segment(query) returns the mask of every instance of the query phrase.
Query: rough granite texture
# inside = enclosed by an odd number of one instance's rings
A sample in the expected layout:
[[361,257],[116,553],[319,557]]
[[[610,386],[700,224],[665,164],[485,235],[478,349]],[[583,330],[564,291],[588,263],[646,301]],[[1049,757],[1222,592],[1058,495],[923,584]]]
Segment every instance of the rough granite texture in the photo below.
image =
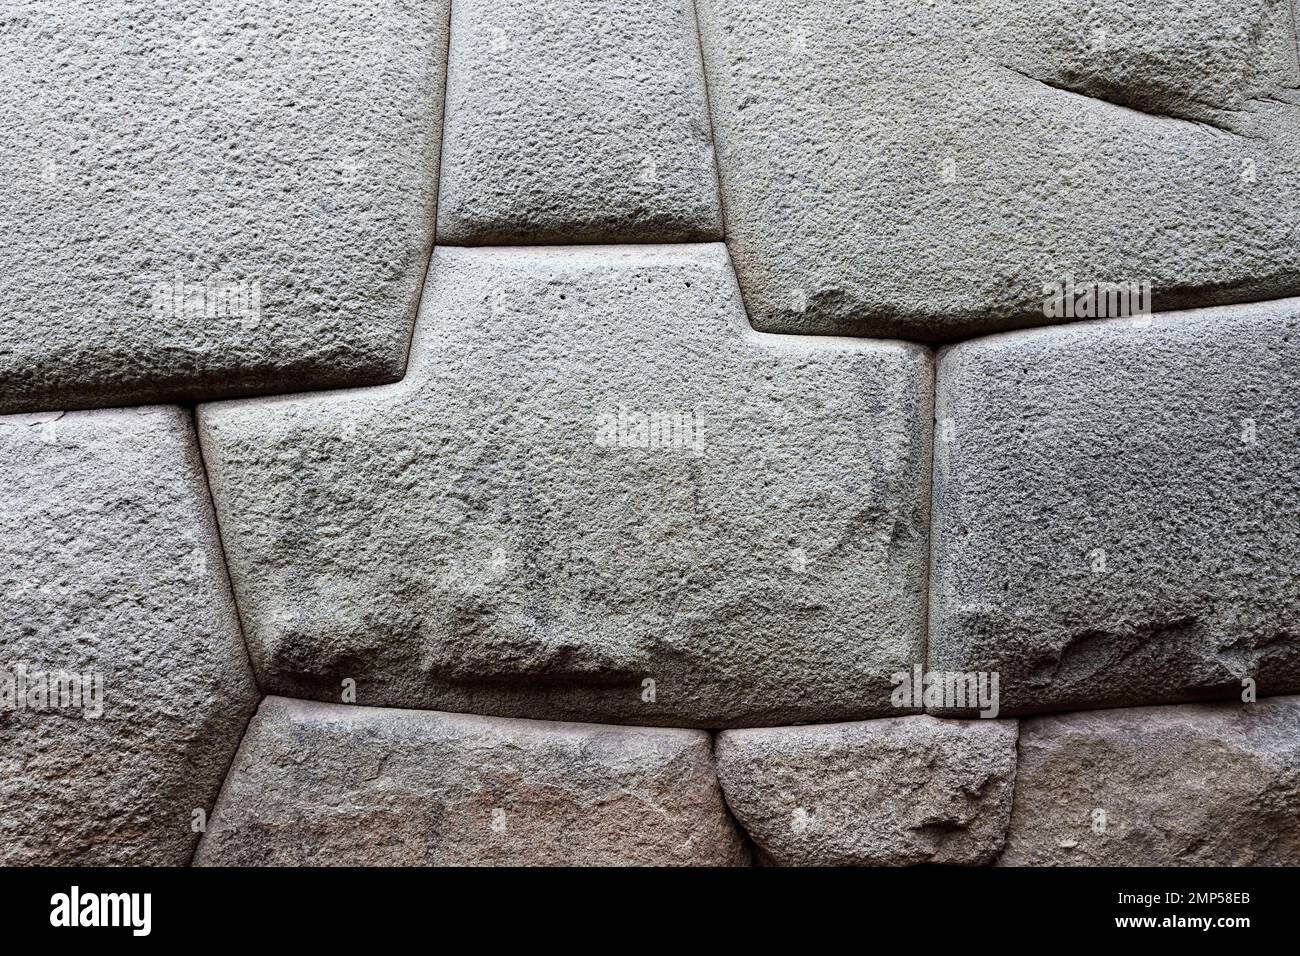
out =
[[200,865],[735,865],[748,862],[748,848],[727,813],[713,770],[709,735],[701,731],[597,726],[335,705],[267,697],[251,725],[195,860]]
[[921,715],[850,723],[723,731],[716,742],[718,774],[729,808],[759,848],[762,862],[781,865],[835,865],[988,864],[1001,850],[1011,808],[1016,762],[1016,720],[943,720]]
[[1136,708],[1041,717],[1022,721],[1014,805],[1002,865],[1190,866],[1300,865],[1300,697],[1278,697],[1248,705],[1228,704]]
[[[9,1],[0,19],[0,864],[102,864],[1283,864],[1300,865],[1300,696],[1300,650],[1300,75],[1296,0],[763,0],[226,0]],[[1138,315],[1116,320],[1119,296],[1074,300],[1094,283],[1138,285]],[[975,686],[975,701],[934,695]],[[85,677],[89,700],[64,698]]]
[[1300,82],[1294,21],[1289,0],[972,0],[962,3],[697,0],[729,239],[751,320],[764,331],[858,334],[945,341],[1012,327],[1049,324],[1042,310],[1043,284],[1073,276],[1080,281],[1151,281],[1159,310],[1292,295],[1300,293]]
[[446,118],[437,241],[454,245],[538,243],[685,242],[722,239],[716,167],[695,18],[690,0],[544,0],[523,5],[505,0],[459,0],[453,6]]
[[1300,691],[1300,501],[1300,298],[1269,303],[1191,311],[1148,320],[1109,320],[1055,329],[1009,333],[964,343],[941,352],[938,372],[932,591],[928,657],[931,670],[999,671],[1003,714],[1239,696],[1248,677],[1263,695]]
[[[106,411],[0,417],[0,589],[6,600],[0,629],[0,741],[0,865],[186,865],[196,845],[193,811],[209,812],[258,697],[239,630],[189,413],[177,408],[149,407]],[[65,695],[60,702],[29,693],[19,701],[10,696],[25,672],[29,691],[49,685],[38,674],[63,674]],[[81,708],[65,693],[72,675],[103,681]]]
[[0,300],[0,412],[26,412],[392,382],[401,375],[433,234],[449,0],[360,4],[347,0],[252,0],[78,3],[14,0],[5,5],[0,41],[0,167]]
[[[896,343],[763,336],[748,328],[722,244],[625,248],[436,250],[407,379],[393,387],[201,406],[200,431],[254,666],[269,693],[338,701],[343,679],[357,681],[357,703],[637,724],[713,727],[892,715],[890,674],[921,659],[926,571],[931,367],[924,349]],[[673,447],[638,447],[637,415],[673,418]]]

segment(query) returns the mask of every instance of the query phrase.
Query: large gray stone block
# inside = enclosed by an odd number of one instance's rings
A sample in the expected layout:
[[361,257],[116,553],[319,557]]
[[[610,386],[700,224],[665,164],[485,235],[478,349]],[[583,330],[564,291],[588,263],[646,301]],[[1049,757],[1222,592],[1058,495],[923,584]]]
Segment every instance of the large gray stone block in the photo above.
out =
[[713,770],[709,735],[705,732],[542,722],[325,704],[272,697],[265,699],[246,736],[195,860],[200,865],[736,865],[748,862],[748,849],[727,813]]
[[393,387],[202,405],[200,429],[254,664],[268,692],[338,701],[343,680],[355,680],[358,703],[609,722],[706,726],[786,723],[892,714],[890,675],[922,657],[929,492],[931,360],[925,349],[898,343],[761,335],[748,328],[725,249],[720,245],[621,248],[435,250],[407,378]]
[[1043,284],[1060,281],[1150,281],[1157,309],[1164,310],[1300,294],[1300,94],[1290,0],[973,0],[961,3],[698,0],[727,227],[750,317],[763,330],[954,340],[985,332],[1060,321],[1043,314]]
[[454,4],[438,226],[438,243],[465,245],[530,243],[685,242],[722,238],[716,167],[692,0],[548,0],[522,5],[504,0],[461,0]]
[[378,383],[400,378],[433,233],[449,0],[358,4],[348,0],[219,0],[145,4],[116,0],[91,5],[62,0],[8,2],[0,42],[0,167],[0,298],[0,412],[77,408]]
[[1300,698],[1282,696],[1247,705],[1206,704],[1124,709],[1042,717],[1022,720],[1014,806],[1002,865],[1227,866],[1300,865]]
[[730,809],[761,851],[763,861],[781,865],[838,865],[985,864],[993,861],[1001,850],[1011,809],[1016,760],[1016,720],[945,720],[921,715],[851,723],[723,731],[718,735],[716,749],[719,778]]
[[1191,311],[1145,321],[1113,320],[999,335],[954,346],[939,355],[929,666],[934,670],[999,672],[1003,714],[1238,696],[1252,679],[1261,695],[1300,691],[1300,508],[1296,495],[1300,465],[1300,298],[1275,302]]
[[0,416],[0,591],[5,608],[0,620],[0,861],[7,865],[185,865],[190,861],[204,816],[211,808],[257,697],[234,606],[189,413],[179,408],[154,407],[99,412]]

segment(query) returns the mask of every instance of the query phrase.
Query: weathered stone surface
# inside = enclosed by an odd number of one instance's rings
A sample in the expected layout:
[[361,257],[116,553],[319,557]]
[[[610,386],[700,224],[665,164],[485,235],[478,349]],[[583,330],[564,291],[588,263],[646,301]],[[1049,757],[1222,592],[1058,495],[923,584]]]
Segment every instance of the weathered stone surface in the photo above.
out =
[[465,0],[454,5],[438,227],[439,243],[468,245],[532,243],[683,242],[721,239],[722,229],[715,160],[695,18],[690,0],[543,0],[522,6],[505,0]]
[[[257,697],[237,621],[189,414],[180,408],[153,407],[99,412],[0,416],[0,589],[6,608],[0,620],[0,863],[56,865],[186,864],[197,842],[193,812],[209,812]],[[87,677],[85,700],[65,681],[63,699],[42,699],[38,689],[50,685],[37,674]],[[33,694],[15,694],[23,673]]]
[[355,679],[359,703],[624,723],[708,726],[786,723],[892,714],[889,676],[921,655],[927,540],[931,366],[926,350],[903,344],[761,335],[747,327],[725,248],[713,246],[541,249],[438,249],[434,254],[407,379],[394,387],[201,406],[200,429],[250,647],[264,690],[289,696],[339,700],[341,681]]
[[709,736],[706,732],[541,722],[327,704],[267,697],[251,725],[195,860],[202,865],[731,865],[747,863],[747,848],[726,811],[713,771]]
[[1300,97],[1294,26],[1288,0],[1034,0],[920,4],[913,2],[699,0],[699,15],[730,243],[752,321],[761,330],[892,335],[921,340],[952,340],[984,332],[1054,322],[1042,313],[1043,283],[1063,281],[1151,281],[1157,309],[1177,309],[1300,293]]
[[17,0],[6,5],[1,41],[0,176],[0,411],[31,411],[223,396],[393,381],[401,375],[433,232],[449,0],[360,4],[345,0],[135,3]]
[[1022,721],[1014,807],[1002,865],[1217,865],[1300,865],[1300,697],[1266,698],[1250,705],[1204,704],[1113,710],[1034,718]]
[[1300,469],[1300,299],[1191,311],[1152,320],[1117,320],[998,335],[942,351],[939,365],[929,666],[935,671],[998,671],[1003,714],[1237,696],[1248,677],[1269,695],[1300,690],[1300,521],[1296,493]]
[[1016,762],[1016,720],[945,720],[919,715],[852,723],[724,731],[718,735],[716,747],[718,774],[728,805],[759,848],[764,862],[786,865],[906,865],[922,863],[981,864],[992,862],[1002,847],[1011,808]]

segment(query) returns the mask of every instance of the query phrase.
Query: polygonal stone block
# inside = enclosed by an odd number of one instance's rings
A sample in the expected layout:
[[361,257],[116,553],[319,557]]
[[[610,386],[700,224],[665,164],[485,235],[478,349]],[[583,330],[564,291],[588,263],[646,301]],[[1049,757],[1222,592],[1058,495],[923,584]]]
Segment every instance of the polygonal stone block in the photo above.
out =
[[718,773],[729,807],[761,851],[765,862],[782,865],[839,865],[982,864],[994,861],[1002,846],[1011,809],[1016,762],[1017,725],[1015,720],[943,720],[920,715],[851,723],[723,731],[716,742]]
[[179,408],[156,407],[82,413],[0,416],[0,592],[6,599],[0,625],[0,861],[7,865],[187,865],[257,698],[230,591],[189,413]]
[[843,333],[945,342],[986,332],[1065,321],[1045,308],[1044,285],[1060,282],[1149,282],[1156,309],[1166,310],[1300,294],[1300,75],[1290,0],[1039,0],[920,3],[912,2],[699,0],[699,14],[730,245],[754,327],[767,331]]
[[724,247],[716,246],[436,250],[406,380],[386,388],[205,405],[200,410],[201,433],[251,651],[264,688],[283,695],[338,701],[344,681],[354,680],[358,703],[637,724],[714,726],[892,715],[890,675],[922,657],[932,368],[926,350],[903,344],[759,335],[747,325]]
[[200,865],[738,865],[748,862],[748,849],[728,815],[713,771],[709,736],[706,732],[539,722],[325,704],[268,697],[253,720],[195,860]]
[[93,407],[378,383],[400,378],[433,233],[449,0],[360,4],[347,0],[223,3],[182,0],[161,4],[16,0],[8,5],[0,49],[5,81],[0,86],[0,163],[8,172],[0,181],[0,296],[0,412]]

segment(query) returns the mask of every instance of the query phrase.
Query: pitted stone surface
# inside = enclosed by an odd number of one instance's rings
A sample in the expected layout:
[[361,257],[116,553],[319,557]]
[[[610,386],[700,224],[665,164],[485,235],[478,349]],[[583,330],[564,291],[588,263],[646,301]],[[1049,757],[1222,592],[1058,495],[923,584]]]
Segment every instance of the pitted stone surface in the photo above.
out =
[[264,701],[248,732],[195,861],[201,865],[734,865],[747,863],[748,852],[725,807],[713,770],[709,735],[705,732],[528,721],[326,704],[270,697]]
[[438,249],[434,255],[407,379],[387,388],[204,405],[199,426],[251,651],[264,689],[289,696],[337,700],[341,681],[357,681],[357,703],[656,725],[730,726],[892,715],[890,674],[921,658],[927,534],[931,367],[925,349],[901,344],[761,335],[748,328],[725,249],[717,245],[621,249]]
[[[6,599],[0,624],[0,863],[7,865],[185,865],[195,848],[194,811],[209,812],[257,698],[241,637],[189,414],[178,408],[156,407],[97,412],[0,416],[0,592]],[[49,674],[63,677],[63,699],[48,699]],[[72,676],[88,676],[86,700],[73,695]],[[25,673],[28,692],[19,701],[17,685]]]
[[1248,677],[1267,695],[1300,691],[1300,431],[1300,298],[1268,303],[1191,311],[1148,320],[1116,320],[999,335],[954,346],[939,355],[929,667],[933,670],[999,672],[1002,714],[1237,696]]
[[786,865],[838,865],[983,864],[992,862],[1001,850],[1011,809],[1016,760],[1016,720],[943,720],[921,715],[852,723],[723,731],[716,745],[719,778],[729,807],[761,851],[764,862]]
[[23,412],[390,382],[401,376],[432,234],[449,2],[362,4],[338,0],[137,3],[115,0],[95,4],[18,0],[7,4],[0,48],[5,83],[0,84],[0,164],[8,171],[0,181],[0,298],[0,412]]
[[537,243],[686,242],[722,238],[716,169],[695,18],[690,0],[544,0],[524,5],[501,0],[459,0],[454,4],[438,229],[439,243],[458,245]]
[[699,0],[698,6],[730,245],[754,327],[770,331],[845,333],[945,341],[997,330],[1062,321],[1043,315],[1043,284],[1060,281],[1151,281],[1158,310],[1296,295],[1300,290],[1300,96],[1294,23],[1288,0],[1071,0],[918,4],[913,2]]
[[[435,864],[1300,865],[1300,695],[1300,657],[1300,297],[1300,0],[822,0],[534,0],[128,2],[10,1],[0,19],[0,597],[0,864]],[[1147,284],[1160,317],[1098,322],[1118,300],[1053,310],[1054,285]],[[975,686],[976,700],[937,700],[935,689]]]
[[1002,863],[1010,865],[1223,866],[1300,865],[1300,697],[1278,697],[1247,704],[1205,704],[1123,709],[1034,718],[1022,721],[1014,807]]

